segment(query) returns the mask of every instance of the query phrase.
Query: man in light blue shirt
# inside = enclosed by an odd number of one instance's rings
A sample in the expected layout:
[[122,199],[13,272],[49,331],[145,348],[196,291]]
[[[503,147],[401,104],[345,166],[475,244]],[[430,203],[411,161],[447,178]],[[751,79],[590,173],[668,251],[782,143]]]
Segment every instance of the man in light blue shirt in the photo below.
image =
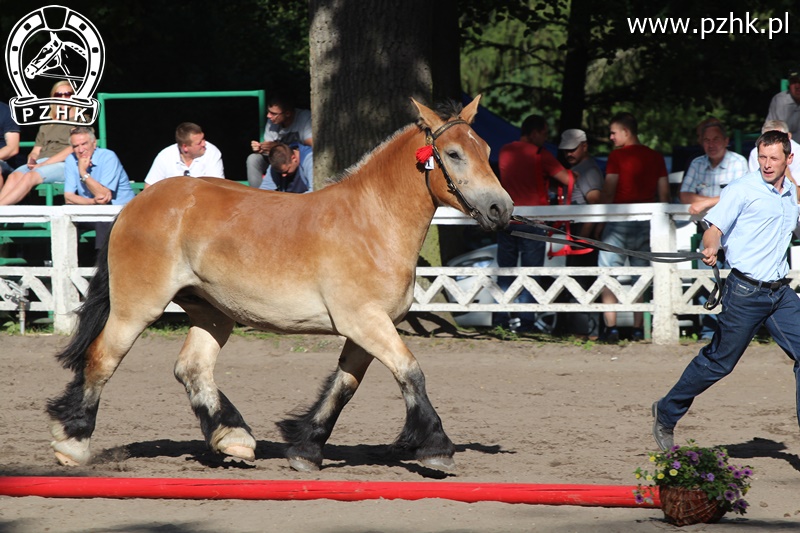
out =
[[313,192],[313,154],[311,146],[296,144],[290,146],[282,143],[277,143],[269,150],[269,160],[270,164],[259,188],[263,190],[269,190],[296,193]]
[[[128,176],[116,154],[109,149],[97,148],[94,130],[90,127],[80,126],[72,129],[70,133],[70,143],[74,152],[68,156],[65,162],[65,177],[64,192],[66,204],[89,205],[124,205],[135,197]],[[93,223],[96,233],[95,248],[99,249],[104,246],[111,228],[111,223],[97,222]]]
[[[682,203],[689,204],[689,213],[696,215],[704,212],[717,204],[722,189],[735,179],[740,177],[748,172],[748,163],[744,157],[727,149],[729,140],[725,127],[721,122],[714,120],[703,124],[699,130],[698,137],[706,155],[694,158],[685,173],[680,190],[680,199]],[[706,341],[711,339],[716,328],[716,315],[704,314],[699,317],[701,325],[700,339]],[[730,268],[722,256],[718,258],[719,268]],[[707,297],[701,294],[698,298],[700,304],[705,304]],[[700,268],[705,268],[701,263]]]
[[793,161],[788,134],[777,131],[767,131],[757,141],[760,170],[743,176],[733,181],[722,192],[719,201],[704,218],[710,227],[703,234],[703,263],[715,266],[720,248],[724,249],[732,270],[722,290],[721,303],[723,308],[718,317],[718,327],[710,344],[702,348],[667,395],[653,404],[653,435],[660,448],[666,451],[674,445],[674,427],[691,405],[695,397],[731,372],[754,336],[762,326],[766,327],[776,342],[793,361],[796,384],[797,417],[800,422],[800,298],[788,285],[786,251],[800,216],[795,187],[785,176],[787,166]]

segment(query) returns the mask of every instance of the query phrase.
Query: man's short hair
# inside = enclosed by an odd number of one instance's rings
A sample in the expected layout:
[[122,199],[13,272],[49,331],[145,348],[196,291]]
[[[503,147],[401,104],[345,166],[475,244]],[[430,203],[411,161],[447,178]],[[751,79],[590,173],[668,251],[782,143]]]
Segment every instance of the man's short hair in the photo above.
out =
[[83,134],[89,134],[92,140],[96,140],[95,132],[93,127],[85,126],[75,126],[70,131],[70,135]]
[[766,120],[761,129],[761,134],[765,133],[769,131],[780,131],[784,133],[789,133],[788,125],[785,121],[779,120]]
[[269,162],[274,168],[278,168],[290,163],[293,152],[292,148],[286,144],[282,143],[276,143],[270,150],[268,156]]
[[197,124],[189,122],[185,122],[178,125],[175,135],[176,141],[179,146],[184,144],[189,145],[191,144],[191,136],[195,134],[202,134],[203,132],[202,128]]
[[278,106],[283,112],[290,111],[294,111],[295,107],[294,101],[289,95],[281,94],[275,94],[268,98],[267,107]]
[[716,120],[707,122],[701,127],[699,137],[702,142],[702,138],[708,129],[715,128],[719,129],[723,137],[727,138],[728,136],[725,125],[721,121]]
[[782,144],[784,154],[787,158],[791,153],[791,147],[788,134],[777,130],[770,130],[761,135],[756,142],[756,147],[759,148],[762,146],[769,146],[777,144]]
[[520,128],[522,136],[526,136],[535,131],[541,131],[547,127],[547,123],[544,117],[540,115],[531,115],[523,120]]
[[635,117],[631,113],[627,112],[619,112],[612,117],[609,124],[620,124],[624,128],[628,130],[632,135],[638,135],[638,123]]

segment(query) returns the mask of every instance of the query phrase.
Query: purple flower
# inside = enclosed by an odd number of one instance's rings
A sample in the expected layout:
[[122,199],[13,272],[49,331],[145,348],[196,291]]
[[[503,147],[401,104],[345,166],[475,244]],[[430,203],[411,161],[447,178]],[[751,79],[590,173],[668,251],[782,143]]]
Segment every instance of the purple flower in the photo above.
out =
[[710,482],[713,482],[715,478],[714,474],[712,473],[708,473],[705,475],[705,479]]
[[736,496],[734,492],[729,490],[727,491],[725,491],[724,496],[725,500],[729,501],[733,501],[734,500]]
[[753,471],[750,468],[746,467],[742,470],[742,471],[744,475],[749,477],[753,475]]
[[695,452],[690,450],[685,453],[685,455],[689,458],[690,462],[694,464],[698,463],[699,459],[699,455]]
[[742,472],[739,470],[734,470],[733,473],[733,477],[736,479],[741,479],[742,475]]
[[736,501],[734,505],[739,509],[743,511],[749,506],[748,502],[742,499],[740,499]]
[[725,466],[725,462],[723,460],[719,460],[717,464],[719,468],[724,468]]
[[635,494],[635,501],[637,504],[641,504],[645,501],[643,496],[639,493]]
[[681,467],[681,463],[677,460],[672,463],[672,467],[675,469],[680,469]]

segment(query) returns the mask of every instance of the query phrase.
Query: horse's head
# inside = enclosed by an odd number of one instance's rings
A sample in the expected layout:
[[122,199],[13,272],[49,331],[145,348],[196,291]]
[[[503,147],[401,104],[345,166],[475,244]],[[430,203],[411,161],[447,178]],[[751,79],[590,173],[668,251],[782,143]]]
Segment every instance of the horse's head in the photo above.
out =
[[429,187],[432,194],[444,205],[450,206],[472,216],[486,230],[497,230],[505,228],[508,224],[513,210],[513,201],[500,184],[489,163],[488,157],[490,149],[486,142],[478,136],[470,126],[477,112],[480,94],[455,117],[443,118],[432,110],[411,98],[419,113],[419,123],[426,133],[426,143],[431,145],[435,168],[431,173]]
[[29,79],[33,79],[37,75],[46,70],[57,67],[60,63],[60,58],[59,51],[63,48],[63,43],[58,37],[55,32],[50,32],[50,40],[30,62],[24,69],[25,76]]

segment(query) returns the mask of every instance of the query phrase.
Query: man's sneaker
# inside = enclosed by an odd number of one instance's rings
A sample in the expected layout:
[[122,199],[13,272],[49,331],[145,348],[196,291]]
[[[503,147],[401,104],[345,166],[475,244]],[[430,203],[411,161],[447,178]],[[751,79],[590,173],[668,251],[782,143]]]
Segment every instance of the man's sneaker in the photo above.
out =
[[673,447],[674,443],[674,428],[667,428],[660,423],[658,417],[658,401],[655,401],[652,406],[652,414],[654,418],[653,429],[653,435],[657,444],[662,451],[666,451]]
[[612,344],[618,344],[620,337],[618,329],[615,327],[611,328],[607,328],[600,336],[598,340],[605,343]]
[[642,328],[637,328],[633,330],[632,336],[632,340],[636,342],[644,341],[645,339],[644,332]]

